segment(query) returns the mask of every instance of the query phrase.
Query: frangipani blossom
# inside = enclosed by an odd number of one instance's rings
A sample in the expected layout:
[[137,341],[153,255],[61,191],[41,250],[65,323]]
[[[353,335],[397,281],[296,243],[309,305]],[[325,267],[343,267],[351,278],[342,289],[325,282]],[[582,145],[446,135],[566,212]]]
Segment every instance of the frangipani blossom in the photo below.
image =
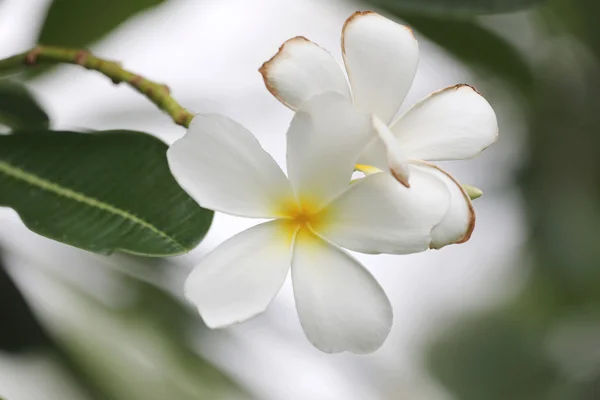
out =
[[356,109],[373,115],[378,136],[363,148],[356,169],[366,172],[383,170],[389,172],[400,182],[407,187],[415,184],[420,177],[429,174],[444,182],[451,197],[451,204],[444,218],[433,230],[432,248],[440,248],[449,244],[466,242],[475,227],[475,214],[469,195],[449,173],[434,165],[429,161],[472,159],[497,139],[498,129],[495,113],[487,101],[472,87],[462,84],[446,88],[427,96],[399,116],[395,117],[409,90],[417,69],[419,49],[411,30],[373,12],[356,12],[347,19],[342,30],[342,53],[350,87],[341,68],[329,52],[303,37],[296,37],[285,42],[274,57],[259,68],[269,91],[284,104],[294,110],[315,95],[328,91],[336,92],[352,101]]
[[186,297],[197,307],[206,324],[212,328],[222,327],[246,320],[263,312],[280,289],[290,268],[296,304],[301,324],[310,342],[325,352],[351,351],[357,353],[371,352],[380,347],[389,333],[392,323],[392,308],[380,285],[360,263],[340,247],[366,253],[402,254],[423,251],[430,246],[432,229],[444,216],[450,203],[446,187],[436,177],[421,170],[412,173],[419,177],[409,189],[399,185],[388,173],[373,174],[350,184],[354,168],[361,152],[374,135],[373,120],[370,115],[357,111],[344,95],[328,92],[313,97],[298,108],[287,133],[287,176],[247,129],[227,118],[217,115],[199,115],[194,118],[186,135],[171,146],[167,153],[171,171],[182,187],[203,207],[238,216],[271,219],[236,235],[213,250],[194,269],[185,284]]

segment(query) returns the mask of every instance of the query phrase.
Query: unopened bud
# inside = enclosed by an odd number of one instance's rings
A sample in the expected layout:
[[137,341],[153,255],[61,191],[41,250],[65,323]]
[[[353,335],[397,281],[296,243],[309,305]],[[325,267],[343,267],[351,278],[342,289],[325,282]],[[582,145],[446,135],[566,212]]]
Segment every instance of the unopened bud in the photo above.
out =
[[482,191],[478,188],[477,187],[465,184],[462,184],[462,187],[469,196],[471,200],[475,200],[483,195],[483,191]]

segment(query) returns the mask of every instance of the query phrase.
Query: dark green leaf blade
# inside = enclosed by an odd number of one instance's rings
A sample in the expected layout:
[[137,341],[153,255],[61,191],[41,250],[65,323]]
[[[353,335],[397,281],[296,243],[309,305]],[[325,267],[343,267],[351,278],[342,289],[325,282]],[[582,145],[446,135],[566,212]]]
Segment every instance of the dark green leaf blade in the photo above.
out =
[[0,124],[7,126],[13,129],[47,129],[49,126],[49,117],[25,87],[19,84],[1,79],[0,84]]
[[164,2],[164,0],[105,0],[101,1],[93,0],[54,0],[50,6],[37,43],[57,46],[72,47],[83,47],[103,37],[117,27],[126,20],[139,12]]
[[487,14],[513,12],[533,7],[541,4],[548,0],[370,0],[370,3],[376,6],[397,11],[409,11],[428,14],[449,15],[466,15]]
[[166,256],[184,253],[194,248],[206,234],[212,220],[213,212],[199,207],[179,186],[171,175],[166,158],[167,146],[158,139],[144,133],[120,130],[88,134],[60,131],[29,131],[0,137],[0,204],[15,209],[29,229],[46,237],[83,249],[104,254],[119,250],[130,253],[151,256]]

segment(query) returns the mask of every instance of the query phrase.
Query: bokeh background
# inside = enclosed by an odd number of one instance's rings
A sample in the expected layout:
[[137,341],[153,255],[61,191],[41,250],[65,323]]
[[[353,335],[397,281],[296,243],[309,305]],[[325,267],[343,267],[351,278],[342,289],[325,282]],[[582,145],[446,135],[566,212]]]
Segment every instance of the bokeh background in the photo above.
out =
[[[11,209],[0,209],[0,397],[7,400],[70,399],[111,400],[193,399],[346,400],[382,399],[439,400],[585,400],[600,399],[600,23],[600,3],[594,0],[496,1],[500,13],[475,15],[452,1],[373,0],[369,1],[317,0],[0,0],[0,59],[26,50],[36,43],[85,47],[106,58],[121,61],[126,68],[171,86],[174,97],[193,112],[220,112],[246,125],[279,162],[284,162],[284,135],[292,114],[267,93],[257,70],[287,38],[302,35],[329,49],[340,62],[340,30],[345,19],[356,10],[373,9],[414,28],[422,50],[418,74],[404,107],[435,90],[463,81],[475,85],[495,108],[500,124],[500,140],[475,160],[443,164],[463,182],[482,188],[485,194],[475,202],[478,223],[470,242],[410,256],[360,256],[388,292],[396,314],[391,336],[381,349],[372,355],[326,355],[313,348],[304,337],[296,315],[289,281],[265,314],[246,323],[219,331],[206,330],[197,314],[182,298],[182,282],[195,263],[218,243],[255,222],[217,215],[207,238],[191,254],[164,260],[151,260],[120,255],[99,256],[48,240],[28,231]],[[170,144],[185,132],[145,99],[125,85],[116,86],[99,74],[70,65],[12,77],[24,81],[50,114],[53,128],[80,129],[129,128],[153,133]],[[537,3],[526,10],[512,11],[512,4]]]

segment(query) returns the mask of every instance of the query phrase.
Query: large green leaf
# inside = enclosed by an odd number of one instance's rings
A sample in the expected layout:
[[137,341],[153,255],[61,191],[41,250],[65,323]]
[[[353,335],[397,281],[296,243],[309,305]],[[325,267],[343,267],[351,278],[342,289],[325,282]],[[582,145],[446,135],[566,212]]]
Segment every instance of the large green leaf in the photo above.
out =
[[164,0],[54,0],[50,6],[38,39],[38,43],[50,45],[70,47],[83,47],[101,38],[132,16],[139,12],[164,2]]
[[148,256],[166,256],[187,252],[197,245],[209,228],[213,213],[198,206],[178,185],[170,173],[166,158],[167,145],[148,134],[129,131],[108,131],[91,134],[53,131],[28,131],[0,137],[0,203],[16,210],[25,224],[32,230],[49,238],[84,249],[104,254],[117,250]]
[[531,68],[520,53],[510,44],[499,36],[469,19],[449,19],[421,16],[413,14],[400,12],[395,15],[402,19],[420,33],[439,45],[469,66],[494,78],[502,78],[523,92],[529,92],[534,83],[534,76]]
[[512,12],[532,7],[545,2],[547,0],[371,0],[370,2],[375,5],[386,8],[401,11],[412,11],[422,13],[426,13],[452,15],[486,14]]
[[49,118],[45,111],[41,108],[33,97],[24,86],[5,80],[0,80],[0,124],[7,126],[13,129],[49,128]]

